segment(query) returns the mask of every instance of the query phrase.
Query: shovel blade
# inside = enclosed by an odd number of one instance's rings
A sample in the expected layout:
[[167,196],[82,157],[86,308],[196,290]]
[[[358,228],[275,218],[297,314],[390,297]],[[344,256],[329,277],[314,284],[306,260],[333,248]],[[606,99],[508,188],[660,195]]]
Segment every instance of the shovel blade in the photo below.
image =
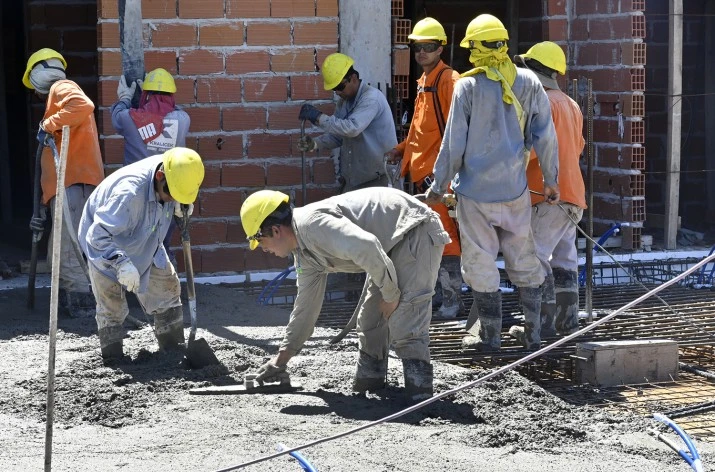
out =
[[193,369],[197,369],[213,365],[219,365],[220,363],[206,340],[202,338],[188,341],[185,357],[186,356],[185,360],[189,367]]

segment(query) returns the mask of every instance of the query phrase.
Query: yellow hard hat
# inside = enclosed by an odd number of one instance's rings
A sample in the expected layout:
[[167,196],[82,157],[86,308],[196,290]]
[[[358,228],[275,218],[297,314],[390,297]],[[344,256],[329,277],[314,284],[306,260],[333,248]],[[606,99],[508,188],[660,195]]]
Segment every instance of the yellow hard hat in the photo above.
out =
[[176,93],[176,88],[175,81],[169,72],[162,68],[157,68],[147,73],[142,86],[142,89],[146,91],[152,91],[168,93]]
[[347,72],[354,63],[354,60],[350,57],[344,54],[338,53],[334,53],[327,56],[322,65],[321,72],[324,82],[324,90],[331,90],[340,84]]
[[163,155],[163,160],[164,172],[171,197],[178,202],[182,204],[186,204],[193,203],[196,199],[201,184],[204,178],[204,167],[201,159],[198,153],[191,149],[180,147],[176,147],[166,151]]
[[241,208],[240,213],[241,222],[244,230],[249,240],[249,246],[252,251],[259,245],[259,241],[255,239],[265,219],[270,215],[283,203],[289,202],[289,196],[279,191],[267,190],[260,190],[250,195],[244,202]]
[[32,54],[28,60],[22,81],[25,86],[30,89],[34,89],[34,87],[30,81],[29,76],[34,66],[43,61],[54,58],[60,60],[66,70],[67,64],[61,53],[49,48],[43,48]]
[[447,37],[444,28],[438,21],[430,17],[428,17],[416,23],[411,34],[408,37],[408,39],[415,40],[431,40],[440,41],[442,45],[447,45]]
[[497,18],[489,14],[481,14],[472,20],[468,25],[464,39],[461,41],[460,46],[466,48],[471,48],[471,41],[492,41],[509,40],[509,35],[502,22]]
[[567,66],[566,65],[566,57],[561,47],[555,43],[550,41],[544,41],[534,45],[524,54],[517,56],[523,60],[532,59],[537,61],[547,68],[554,70],[563,75],[565,74]]

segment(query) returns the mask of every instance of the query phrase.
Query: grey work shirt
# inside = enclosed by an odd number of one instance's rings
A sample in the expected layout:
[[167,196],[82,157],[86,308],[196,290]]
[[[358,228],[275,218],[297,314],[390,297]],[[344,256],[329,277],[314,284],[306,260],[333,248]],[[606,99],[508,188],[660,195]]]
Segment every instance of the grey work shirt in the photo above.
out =
[[111,108],[112,124],[115,130],[124,137],[124,165],[130,164],[149,156],[160,154],[173,147],[185,147],[186,139],[190,125],[190,117],[185,111],[176,109],[164,116],[163,123],[164,128],[162,134],[148,143],[144,142],[136,126],[129,113],[131,105],[129,99],[117,101]]
[[395,267],[389,256],[391,249],[412,229],[436,216],[433,211],[413,197],[399,190],[385,187],[375,187],[347,193],[294,209],[292,225],[299,246],[293,253],[297,275],[297,295],[281,348],[296,354],[312,334],[323,303],[328,272],[366,272],[379,289],[385,301],[399,300],[401,294],[396,277]]
[[383,93],[361,81],[357,96],[351,100],[340,99],[337,103],[334,116],[324,114],[320,116],[317,126],[326,133],[314,139],[319,149],[332,149],[340,147],[340,173],[346,181],[346,188],[353,188],[377,179],[385,175],[384,162],[384,154],[397,145],[395,126],[389,105]]
[[162,155],[156,155],[126,166],[109,175],[93,192],[85,205],[78,232],[80,246],[90,262],[103,274],[116,282],[116,266],[128,257],[140,273],[140,292],[146,288],[152,263],[162,269],[166,269],[168,262],[167,254],[162,242],[167,232],[175,210],[175,202],[160,203],[154,188],[154,178],[156,169],[162,162]]
[[478,202],[491,203],[513,201],[527,189],[526,168],[528,155],[525,151],[534,148],[538,156],[546,185],[556,185],[558,174],[558,145],[548,97],[536,75],[532,71],[519,68],[512,89],[523,108],[527,120],[523,134],[514,107],[502,101],[502,83],[488,79],[483,73],[460,79],[455,85],[450,111],[441,147],[434,168],[435,180],[431,187],[437,194],[445,194],[453,177],[452,187],[454,192]]

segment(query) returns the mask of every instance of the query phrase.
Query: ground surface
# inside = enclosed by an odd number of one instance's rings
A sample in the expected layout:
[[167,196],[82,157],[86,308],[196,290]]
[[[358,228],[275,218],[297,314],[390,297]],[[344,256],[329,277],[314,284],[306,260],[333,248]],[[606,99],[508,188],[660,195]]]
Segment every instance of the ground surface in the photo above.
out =
[[[110,368],[101,364],[94,320],[60,318],[57,342],[56,390],[52,469],[58,471],[131,471],[222,470],[274,452],[278,442],[291,447],[352,429],[400,410],[401,362],[390,359],[390,388],[378,394],[356,395],[349,390],[358,347],[354,335],[333,347],[327,342],[338,330],[319,327],[302,353],[289,365],[293,381],[301,381],[305,390],[296,394],[200,396],[189,394],[190,388],[237,383],[275,351],[290,313],[286,309],[259,306],[237,288],[198,285],[199,336],[208,340],[223,366],[187,371],[180,366],[180,356],[159,353],[150,327],[129,330],[124,349],[131,359]],[[648,420],[570,405],[514,373],[459,393],[395,421],[301,451],[318,471],[596,471],[685,471],[690,469],[677,455],[647,433],[657,425]],[[44,462],[49,289],[38,289],[36,311],[25,309],[25,289],[0,290],[0,470],[42,470]],[[477,378],[479,373],[446,364],[435,365],[436,391],[441,392]],[[301,471],[296,461],[285,456],[245,468],[258,471]],[[715,455],[710,444],[698,444],[707,464]],[[143,318],[136,307],[131,314]]]

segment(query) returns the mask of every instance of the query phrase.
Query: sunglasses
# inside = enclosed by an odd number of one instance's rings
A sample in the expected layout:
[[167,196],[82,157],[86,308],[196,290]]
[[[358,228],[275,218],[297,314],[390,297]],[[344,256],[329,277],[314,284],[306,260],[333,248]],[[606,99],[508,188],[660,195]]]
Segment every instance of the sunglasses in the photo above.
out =
[[349,78],[345,78],[335,87],[331,90],[335,92],[340,92],[344,90],[347,85],[348,81],[349,83]]
[[415,53],[423,51],[430,53],[435,52],[441,45],[437,43],[433,42],[426,43],[413,43],[411,47]]

